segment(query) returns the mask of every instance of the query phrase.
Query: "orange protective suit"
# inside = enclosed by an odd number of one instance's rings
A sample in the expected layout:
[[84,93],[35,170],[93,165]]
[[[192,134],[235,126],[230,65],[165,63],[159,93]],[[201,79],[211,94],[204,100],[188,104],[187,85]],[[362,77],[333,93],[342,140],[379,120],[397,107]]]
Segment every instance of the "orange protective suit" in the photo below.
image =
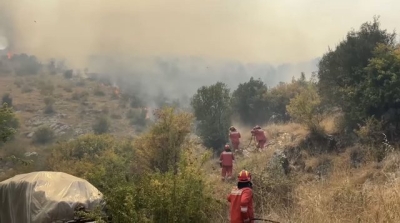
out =
[[[233,188],[231,192],[228,196],[227,199],[230,204],[230,223],[254,223],[254,217],[253,198],[253,194],[251,186],[251,175],[248,171],[242,170],[239,174],[239,180],[238,187]],[[246,178],[245,174],[248,178],[243,180],[243,176]],[[239,186],[242,187],[239,190]]]
[[239,132],[235,129],[234,131],[230,131],[229,136],[231,142],[233,147],[234,151],[237,151],[239,148],[240,140],[241,136],[240,132]]
[[263,149],[265,145],[267,142],[267,138],[264,131],[260,127],[256,126],[251,132],[252,134],[255,138],[257,142],[257,148],[262,149]]
[[227,145],[226,144],[225,149],[220,155],[220,161],[222,169],[221,174],[222,179],[223,179],[224,181],[225,177],[231,178],[232,176],[233,161],[236,159],[231,151],[230,152],[229,145]]

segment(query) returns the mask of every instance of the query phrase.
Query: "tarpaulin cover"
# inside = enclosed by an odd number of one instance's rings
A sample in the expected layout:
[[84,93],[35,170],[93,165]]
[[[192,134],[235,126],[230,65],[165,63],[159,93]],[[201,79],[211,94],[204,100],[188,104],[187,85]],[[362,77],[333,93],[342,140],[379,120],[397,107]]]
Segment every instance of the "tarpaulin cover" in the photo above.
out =
[[68,220],[72,220],[74,216],[74,208],[80,204],[84,205],[86,209],[91,210],[101,202],[103,195],[92,185],[86,180],[61,172],[49,172],[42,171],[25,174],[17,175],[0,183],[0,223],[48,223],[63,219]]

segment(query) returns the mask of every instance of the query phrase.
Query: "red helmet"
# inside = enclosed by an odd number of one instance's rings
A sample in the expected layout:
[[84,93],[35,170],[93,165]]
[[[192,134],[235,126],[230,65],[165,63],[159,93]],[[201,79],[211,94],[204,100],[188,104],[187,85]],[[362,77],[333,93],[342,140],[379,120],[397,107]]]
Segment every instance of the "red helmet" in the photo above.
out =
[[230,148],[229,144],[226,144],[224,148],[226,150]]
[[251,173],[245,170],[242,170],[238,175],[238,181],[241,182],[250,182],[251,180]]

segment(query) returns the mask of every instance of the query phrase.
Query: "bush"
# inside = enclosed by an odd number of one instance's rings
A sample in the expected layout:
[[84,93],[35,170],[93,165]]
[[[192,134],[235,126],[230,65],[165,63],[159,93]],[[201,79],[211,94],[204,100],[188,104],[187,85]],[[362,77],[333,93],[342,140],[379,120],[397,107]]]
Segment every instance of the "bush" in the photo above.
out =
[[73,91],[73,86],[70,84],[66,84],[62,86],[63,90],[69,93]]
[[101,87],[96,86],[93,91],[95,96],[105,96],[104,90],[103,92],[100,88]]
[[33,142],[35,143],[42,144],[46,144],[51,142],[55,139],[55,135],[53,130],[50,127],[46,126],[41,126],[43,127],[39,127],[34,133]]
[[109,120],[106,116],[102,116],[98,118],[97,118],[94,125],[92,127],[95,134],[103,134],[108,132],[109,130],[110,124]]
[[73,76],[73,70],[66,70],[63,74],[64,78],[69,79],[71,79]]
[[179,113],[174,110],[167,109],[159,112],[157,122],[148,133],[139,137],[133,144],[128,140],[121,140],[109,135],[88,135],[82,136],[75,140],[58,144],[52,148],[47,163],[50,170],[66,172],[75,176],[85,178],[103,193],[107,204],[108,213],[112,216],[113,222],[129,223],[134,222],[191,222],[198,223],[207,222],[225,214],[223,205],[216,200],[211,191],[213,185],[204,180],[208,178],[202,171],[202,161],[209,158],[209,153],[201,154],[196,150],[187,137],[190,131],[191,116],[187,113]]
[[74,92],[72,95],[72,100],[77,100],[86,101],[89,95],[90,94],[86,91],[81,91],[83,92]]
[[27,85],[23,85],[22,89],[21,90],[22,93],[29,93],[33,91],[33,88],[31,86]]
[[136,109],[134,110],[130,109],[127,114],[126,116],[129,120],[130,118],[130,124],[133,125],[137,125],[142,127],[146,126],[147,122],[146,118],[147,114],[147,110],[145,109]]
[[312,133],[320,133],[324,131],[321,125],[321,121],[323,120],[323,112],[321,104],[321,100],[318,94],[316,87],[311,82],[310,85],[302,91],[295,97],[291,99],[289,105],[286,106],[288,112],[291,117],[296,121],[307,126]]
[[15,115],[13,111],[7,104],[3,104],[0,108],[0,121],[1,119],[0,126],[0,142],[4,143],[9,140],[12,139],[16,132],[16,130],[19,126],[19,122]]
[[44,112],[46,114],[51,114],[55,112],[53,105],[54,105],[55,101],[56,100],[52,97],[45,97],[44,100],[45,106],[46,104]]
[[9,93],[5,93],[2,97],[2,104],[6,103],[9,107],[12,107],[12,101],[13,101]]
[[55,89],[55,88],[52,82],[50,81],[44,82],[46,81],[39,81],[37,84],[38,89],[39,89],[41,94],[46,96],[51,95],[52,95]]
[[17,78],[14,82],[15,85],[19,88],[24,84],[24,80],[21,78]]

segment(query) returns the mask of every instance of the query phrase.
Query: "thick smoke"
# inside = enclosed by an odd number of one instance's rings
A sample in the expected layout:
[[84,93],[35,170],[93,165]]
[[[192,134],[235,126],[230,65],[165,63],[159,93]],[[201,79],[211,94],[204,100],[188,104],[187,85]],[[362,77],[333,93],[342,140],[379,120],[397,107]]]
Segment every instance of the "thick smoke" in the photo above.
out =
[[0,56],[6,54],[7,50],[12,48],[13,44],[12,40],[14,39],[14,35],[13,37],[14,32],[12,22],[12,17],[10,11],[6,10],[9,8],[9,3],[6,1],[0,1]]
[[276,86],[279,82],[286,82],[291,80],[293,76],[298,77],[302,71],[309,75],[316,70],[317,59],[312,61],[296,64],[285,64],[278,66],[262,63],[247,64],[236,61],[217,61],[194,57],[156,58],[135,58],[117,59],[110,57],[106,57],[96,56],[91,59],[89,65],[91,71],[102,74],[104,76],[111,77],[111,81],[118,84],[122,89],[134,88],[150,98],[158,97],[160,94],[171,99],[179,99],[185,101],[193,95],[199,87],[213,84],[219,81],[226,83],[229,88],[233,90],[237,88],[238,84],[249,81],[250,77],[259,78],[263,81],[270,87]]
[[[53,58],[65,59],[67,65],[74,69],[83,69],[109,76],[122,88],[133,88],[150,98],[162,95],[187,101],[199,87],[221,81],[225,83],[233,90],[240,83],[247,81],[252,77],[260,78],[269,86],[273,86],[282,81],[290,81],[293,76],[297,76],[302,72],[309,74],[316,69],[316,61],[310,59],[317,54],[314,42],[305,41],[311,35],[317,35],[301,29],[286,19],[282,19],[276,9],[280,7],[278,3],[270,3],[233,1],[221,2],[209,0],[202,1],[192,0],[185,1],[171,0],[167,2],[162,0],[141,1],[137,0],[115,0],[112,4],[107,1],[86,1],[78,0],[58,1],[38,0],[34,1],[22,0],[16,1],[0,0],[0,25],[15,53],[26,53],[36,56],[43,61]],[[292,62],[285,65],[284,61]],[[266,15],[261,17],[251,15]],[[303,60],[307,62],[301,63],[297,62]],[[278,25],[276,19],[281,21]]]

